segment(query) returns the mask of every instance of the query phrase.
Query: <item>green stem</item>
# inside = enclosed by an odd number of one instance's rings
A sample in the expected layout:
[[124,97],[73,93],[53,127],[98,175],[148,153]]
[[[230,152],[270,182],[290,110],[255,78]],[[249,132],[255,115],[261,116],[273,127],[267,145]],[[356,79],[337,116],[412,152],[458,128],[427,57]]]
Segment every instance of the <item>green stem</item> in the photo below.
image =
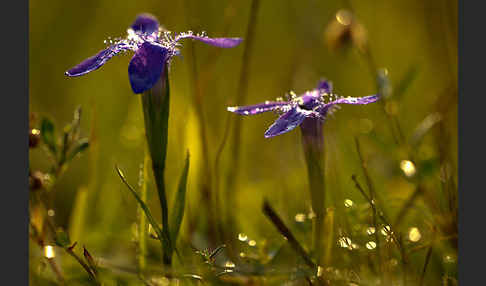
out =
[[142,94],[142,102],[144,115],[145,131],[152,162],[152,167],[159,198],[162,216],[163,235],[165,236],[165,242],[163,242],[163,261],[164,265],[170,266],[172,261],[172,253],[173,251],[170,239],[168,217],[168,209],[167,198],[165,188],[165,180],[164,175],[167,150],[168,132],[169,106],[170,95],[169,84],[168,71],[166,66],[158,82],[149,90]]
[[[138,209],[138,265],[140,274],[145,269],[146,265],[146,251],[146,234],[148,231],[146,219],[145,214],[140,206]],[[143,165],[140,176],[141,177],[140,196],[141,200],[146,203],[147,199],[147,191],[148,171],[150,158],[149,151],[145,148],[144,160]]]
[[320,264],[324,253],[325,243],[323,236],[325,212],[325,193],[324,170],[324,147],[322,123],[317,120],[311,118],[303,120],[305,121],[301,124],[302,144],[307,167],[312,209],[315,214],[315,217],[313,223],[313,238],[312,242],[314,251],[316,255],[317,264]]

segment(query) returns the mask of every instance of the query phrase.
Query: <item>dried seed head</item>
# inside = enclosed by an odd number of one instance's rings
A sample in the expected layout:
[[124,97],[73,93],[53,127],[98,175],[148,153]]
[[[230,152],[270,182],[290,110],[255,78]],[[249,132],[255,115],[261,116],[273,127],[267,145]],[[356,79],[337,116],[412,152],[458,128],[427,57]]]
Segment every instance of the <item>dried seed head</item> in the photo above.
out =
[[29,130],[29,148],[33,148],[37,147],[40,141],[40,130],[38,129],[33,128]]
[[44,177],[45,177],[43,173],[39,171],[34,171],[33,173],[29,173],[29,189],[33,191],[36,191],[41,189],[44,185]]
[[328,25],[325,31],[325,39],[329,47],[333,50],[339,50],[346,47],[351,46],[355,46],[363,52],[365,48],[367,43],[367,34],[365,29],[363,25],[357,21],[353,14],[350,11],[342,9],[337,12],[334,18]]

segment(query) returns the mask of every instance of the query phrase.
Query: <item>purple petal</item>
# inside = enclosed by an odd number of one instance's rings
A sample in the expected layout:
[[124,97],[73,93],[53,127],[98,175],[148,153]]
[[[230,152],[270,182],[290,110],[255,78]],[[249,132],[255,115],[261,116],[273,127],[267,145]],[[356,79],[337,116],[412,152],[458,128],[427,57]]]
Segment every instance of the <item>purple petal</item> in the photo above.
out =
[[69,70],[65,72],[65,75],[73,77],[80,76],[95,70],[99,68],[107,62],[107,61],[120,52],[128,49],[125,43],[118,43],[120,44],[115,44],[101,51],[97,54],[85,60],[79,64]]
[[200,41],[207,44],[218,47],[223,48],[231,48],[236,46],[240,44],[243,40],[242,38],[214,38],[204,37],[193,35],[185,34],[177,38],[177,41],[182,39],[189,38]]
[[317,110],[321,115],[325,117],[330,108],[337,104],[366,104],[375,102],[381,97],[378,95],[370,95],[372,96],[358,97],[342,97],[337,99],[322,106]]
[[153,32],[157,32],[159,27],[159,23],[157,19],[152,15],[147,13],[143,14],[138,15],[131,27],[135,32],[140,32],[150,34],[152,34]]
[[321,89],[325,91],[327,93],[332,93],[332,82],[328,81],[324,79],[321,79],[318,84],[317,89]]
[[128,69],[130,83],[132,88],[133,92],[137,94],[142,93],[151,88],[159,79],[167,61],[168,53],[167,49],[145,42],[138,50],[130,61]]
[[296,127],[301,124],[306,117],[306,115],[298,111],[296,106],[289,111],[280,116],[269,128],[265,133],[265,138],[268,138],[282,134],[292,130]]
[[370,95],[372,96],[358,97],[343,97],[336,100],[328,104],[367,104],[375,102],[379,99],[379,95]]
[[227,110],[241,115],[253,115],[269,111],[275,110],[283,106],[285,106],[289,104],[286,102],[271,102],[267,101],[267,102],[259,104],[247,106],[233,107],[228,107]]

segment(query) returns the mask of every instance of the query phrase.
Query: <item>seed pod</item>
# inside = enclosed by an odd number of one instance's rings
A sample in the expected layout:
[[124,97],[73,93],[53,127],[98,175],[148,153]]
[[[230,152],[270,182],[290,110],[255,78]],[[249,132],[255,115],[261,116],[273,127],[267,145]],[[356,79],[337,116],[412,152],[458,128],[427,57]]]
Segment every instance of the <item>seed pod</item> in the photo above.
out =
[[38,129],[33,128],[29,130],[29,148],[33,148],[37,147],[40,141],[40,130]]
[[328,25],[325,31],[325,39],[330,49],[335,50],[339,50],[348,47],[353,46],[357,48],[361,51],[365,50],[367,43],[367,34],[365,29],[363,25],[357,21],[357,20],[351,12],[347,10],[342,9],[337,12],[334,18]]
[[44,185],[44,175],[42,172],[38,171],[35,171],[32,173],[29,172],[29,189],[32,191],[36,191],[42,189]]

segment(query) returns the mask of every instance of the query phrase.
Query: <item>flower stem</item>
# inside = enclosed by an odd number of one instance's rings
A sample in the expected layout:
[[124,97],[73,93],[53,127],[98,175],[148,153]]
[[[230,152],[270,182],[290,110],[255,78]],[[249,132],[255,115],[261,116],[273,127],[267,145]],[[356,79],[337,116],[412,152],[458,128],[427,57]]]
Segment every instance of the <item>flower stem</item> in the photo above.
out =
[[307,167],[312,209],[315,214],[315,217],[313,223],[313,238],[312,242],[317,264],[321,263],[321,259],[325,248],[325,242],[323,238],[325,211],[325,194],[324,171],[324,147],[322,122],[318,120],[310,118],[306,118],[301,125],[302,143]]
[[[147,250],[146,241],[146,234],[148,230],[147,225],[146,218],[144,213],[141,207],[139,205],[138,210],[138,268],[140,274],[143,272],[146,266],[146,254]],[[140,177],[141,178],[140,185],[140,197],[142,201],[147,202],[147,190],[148,172],[150,157],[148,148],[145,148],[143,165],[140,171],[141,172]]]
[[163,234],[166,238],[161,240],[163,245],[163,261],[164,265],[170,266],[172,261],[172,253],[173,251],[170,239],[168,219],[168,209],[167,198],[165,188],[165,180],[164,175],[167,150],[168,132],[169,106],[170,93],[169,86],[168,70],[166,66],[158,82],[149,90],[142,94],[142,102],[144,115],[145,129],[146,136],[152,162],[152,167],[159,198],[161,208],[162,218]]

